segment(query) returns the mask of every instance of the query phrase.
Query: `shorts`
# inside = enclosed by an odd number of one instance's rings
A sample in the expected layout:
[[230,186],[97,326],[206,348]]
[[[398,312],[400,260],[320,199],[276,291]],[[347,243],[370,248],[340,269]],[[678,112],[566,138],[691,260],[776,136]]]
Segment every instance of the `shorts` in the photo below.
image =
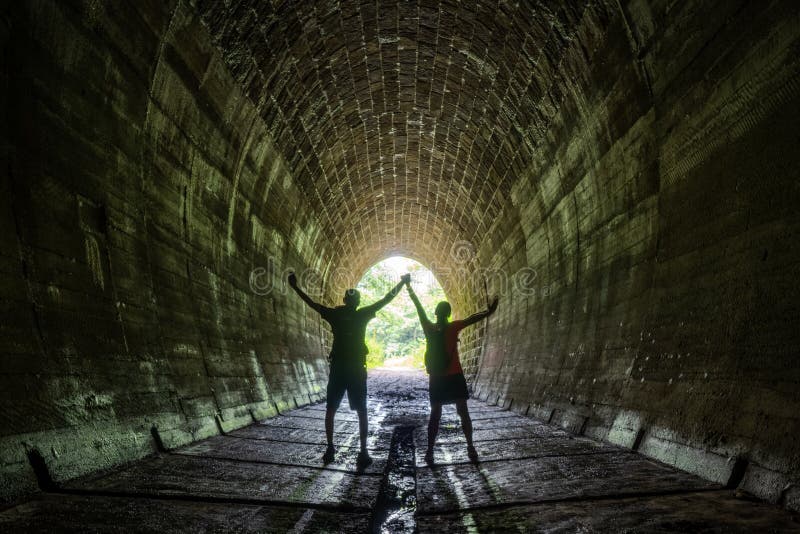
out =
[[432,375],[429,376],[429,398],[431,404],[452,404],[459,400],[465,400],[469,398],[469,394],[465,378],[463,373],[452,374],[440,376]]
[[326,405],[327,409],[338,410],[345,393],[347,393],[350,409],[355,410],[366,409],[366,405],[367,387],[366,382],[367,374],[364,368],[352,370],[348,369],[336,369],[332,367],[330,373],[327,388],[327,396]]

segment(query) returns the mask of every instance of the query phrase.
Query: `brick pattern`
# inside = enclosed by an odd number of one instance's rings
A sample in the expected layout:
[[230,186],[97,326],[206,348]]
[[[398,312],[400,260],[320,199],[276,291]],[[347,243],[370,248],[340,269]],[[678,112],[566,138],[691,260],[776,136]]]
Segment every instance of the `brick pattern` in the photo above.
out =
[[[38,448],[56,478],[63,479],[153,452],[152,426],[156,426],[166,446],[174,446],[239,426],[323,396],[327,371],[319,321],[299,299],[282,291],[283,269],[319,268],[327,250],[314,212],[304,200],[254,105],[239,90],[194,11],[184,2],[132,2],[104,12],[102,6],[47,2],[18,4],[0,19],[12,45],[3,52],[2,96],[15,105],[2,108],[2,180],[0,184],[0,412],[0,500],[36,487],[25,449]],[[274,283],[276,290],[262,297],[248,286],[253,267],[270,267],[261,284]]]
[[[797,100],[797,9],[795,3],[689,2],[675,8],[667,2],[572,2],[568,3],[388,2],[260,3],[247,1],[199,4],[201,15],[231,71],[260,110],[279,148],[287,157],[333,248],[328,272],[344,271],[354,280],[373,262],[391,253],[408,253],[442,272],[454,268],[453,245],[470,241],[479,254],[469,266],[512,273],[532,268],[538,282],[527,292],[508,293],[484,340],[478,331],[463,343],[469,370],[480,375],[479,392],[500,402],[573,413],[563,419],[588,418],[587,426],[608,429],[617,414],[632,410],[642,414],[643,428],[669,428],[675,441],[715,449],[721,454],[752,454],[759,462],[785,472],[797,447],[783,430],[799,423],[785,408],[797,409],[795,368],[787,355],[797,344],[796,332],[784,325],[797,314],[787,305],[771,306],[767,295],[793,295],[793,253],[783,252],[797,229],[793,122]],[[487,292],[444,276],[445,289],[464,314],[483,304]],[[766,410],[776,422],[767,429],[759,414]],[[488,277],[488,294],[505,289]],[[736,408],[719,418],[719,402]],[[738,377],[757,376],[745,386]]]
[[797,328],[797,248],[791,244],[798,234],[797,138],[800,68],[796,54],[800,13],[795,2],[756,4],[688,2],[672,12],[660,1],[647,5],[624,5],[622,12],[608,13],[595,6],[587,10],[559,68],[551,74],[563,93],[551,121],[549,137],[512,187],[512,209],[506,210],[494,238],[499,245],[482,252],[482,264],[524,263],[538,272],[536,292],[505,301],[487,339],[479,383],[480,396],[596,436],[630,444],[641,431],[641,451],[714,479],[715,465],[730,466],[732,457],[748,458],[747,490],[776,501],[787,482],[800,473],[795,436],[800,428],[799,368],[793,355],[800,344]]
[[[278,291],[259,297],[247,287],[250,270],[260,265],[278,288],[286,269],[318,269],[330,304],[374,262],[395,252],[411,256],[434,268],[460,316],[484,306],[487,294],[504,293],[499,314],[463,338],[462,353],[480,396],[601,437],[645,433],[642,446],[667,460],[677,442],[726,456],[743,455],[777,476],[757,475],[777,489],[798,474],[797,319],[798,150],[798,7],[793,0],[763,2],[461,1],[378,2],[148,1],[115,4],[38,1],[1,8],[2,76],[0,217],[0,397],[7,408],[0,417],[1,498],[34,487],[24,449],[38,447],[59,479],[151,452],[150,426],[157,425],[168,443],[181,443],[217,432],[215,415],[228,427],[320,395],[325,373],[325,329],[295,297]],[[513,293],[481,269],[512,274],[524,268],[535,273],[534,283]],[[464,262],[452,252],[463,242],[476,252]]]
[[[358,274],[390,253],[408,254],[433,267],[448,268],[452,262],[448,254],[454,243],[464,240],[480,246],[507,204],[513,177],[528,165],[540,137],[545,134],[548,109],[553,107],[550,83],[540,72],[558,64],[586,2],[499,3],[459,2],[291,2],[269,3],[247,0],[230,3],[205,2],[198,7],[232,73],[259,107],[268,129],[318,215],[334,251],[332,268]],[[458,300],[476,301],[454,286],[446,289]]]

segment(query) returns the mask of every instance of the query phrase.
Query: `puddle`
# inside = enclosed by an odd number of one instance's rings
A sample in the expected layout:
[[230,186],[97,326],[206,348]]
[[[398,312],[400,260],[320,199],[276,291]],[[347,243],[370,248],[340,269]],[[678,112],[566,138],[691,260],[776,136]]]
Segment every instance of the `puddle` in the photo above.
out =
[[417,532],[415,515],[416,506],[415,454],[413,436],[414,426],[400,426],[395,428],[392,439],[387,468],[387,473],[380,491],[373,516],[371,532],[375,533],[388,534]]

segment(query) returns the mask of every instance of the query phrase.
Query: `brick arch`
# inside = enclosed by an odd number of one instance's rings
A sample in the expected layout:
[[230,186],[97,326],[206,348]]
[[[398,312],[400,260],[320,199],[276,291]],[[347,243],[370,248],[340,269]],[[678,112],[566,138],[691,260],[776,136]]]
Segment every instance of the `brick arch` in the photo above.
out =
[[352,266],[356,271],[375,257],[394,250],[411,251],[435,265],[449,265],[448,252],[456,242],[469,241],[479,248],[508,204],[513,180],[529,165],[559,92],[550,73],[562,60],[565,48],[576,32],[587,3],[517,3],[379,2],[373,6],[353,1],[265,3],[247,0],[230,7],[216,1],[200,4],[200,13],[218,47],[223,51],[229,69],[261,111],[270,133],[289,164],[289,169],[310,202],[331,245],[333,267]]
[[616,1],[398,0],[247,0],[97,3],[42,1],[16,3],[0,17],[3,53],[0,116],[3,163],[0,302],[4,340],[0,398],[12,406],[0,447],[7,452],[0,498],[32,489],[28,443],[46,453],[54,442],[70,445],[46,460],[66,478],[148,453],[154,423],[170,448],[322,396],[327,369],[319,317],[286,288],[286,271],[342,270],[351,278],[383,255],[400,251],[444,270],[456,264],[451,249],[466,242],[475,248],[463,280],[441,281],[456,304],[471,312],[503,285],[483,272],[536,274],[505,295],[496,316],[463,339],[478,396],[587,434],[632,444],[667,462],[697,457],[716,481],[735,454],[751,460],[745,488],[773,496],[797,471],[797,319],[797,218],[798,28],[798,2]]
[[[673,385],[688,375],[708,377],[708,365],[750,373],[740,347],[769,345],[759,332],[751,331],[735,299],[750,294],[744,308],[769,316],[775,315],[752,288],[761,264],[741,260],[734,266],[719,260],[735,250],[748,257],[767,257],[752,226],[736,218],[747,209],[753,219],[778,213],[759,186],[773,192],[794,190],[790,171],[773,169],[774,180],[754,176],[775,164],[765,153],[792,140],[775,110],[796,100],[795,63],[788,59],[795,37],[796,8],[789,2],[737,4],[590,1],[562,2],[394,1],[262,2],[243,0],[235,4],[203,2],[198,9],[233,76],[255,104],[319,223],[320,240],[330,246],[326,265],[355,273],[383,254],[401,250],[437,265],[448,265],[448,251],[462,240],[477,247],[474,268],[509,273],[528,268],[540,276],[525,292],[508,293],[489,334],[469,341],[478,357],[478,394],[509,406],[513,402],[543,417],[584,421],[584,427],[609,428],[631,410],[681,434],[685,443],[708,445],[707,427],[720,437],[732,431],[717,419],[713,403],[702,401],[683,413],[695,386],[709,398],[723,398],[745,410],[760,397],[757,386],[741,396],[727,389],[728,371],[719,372],[716,383],[698,381],[680,394]],[[757,425],[746,422],[741,445],[756,450],[777,442],[785,458],[796,447],[776,430],[764,439]],[[465,284],[454,283],[453,296],[469,308],[499,289],[491,279],[482,291],[464,290]],[[777,350],[758,373],[779,382],[785,357]],[[764,148],[759,131],[768,120],[776,124],[775,143]],[[745,324],[738,333],[747,343],[732,343],[728,324]],[[692,282],[712,269],[725,281]],[[690,365],[679,354],[703,354]],[[781,242],[777,230],[769,232],[769,242]],[[726,456],[725,438],[713,443]],[[735,245],[713,245],[739,235]],[[709,353],[707,338],[720,345]]]

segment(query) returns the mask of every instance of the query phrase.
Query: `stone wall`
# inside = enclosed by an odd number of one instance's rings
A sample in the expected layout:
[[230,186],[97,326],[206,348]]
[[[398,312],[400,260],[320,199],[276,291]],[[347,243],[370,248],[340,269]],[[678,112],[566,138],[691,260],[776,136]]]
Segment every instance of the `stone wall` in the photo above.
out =
[[552,78],[550,128],[532,161],[513,184],[511,203],[482,252],[483,262],[502,270],[525,264],[536,271],[536,283],[504,300],[491,326],[478,386],[480,396],[588,435],[604,438],[720,482],[736,484],[743,473],[743,487],[773,501],[798,499],[786,485],[800,476],[800,403],[798,251],[800,180],[800,54],[800,18],[794,2],[636,2],[622,2],[622,10],[595,5],[586,10],[564,56],[542,78]]
[[[326,368],[318,318],[281,286],[284,270],[319,266],[326,242],[282,155],[276,151],[255,105],[243,96],[187,2],[67,2],[44,0],[3,4],[0,31],[2,47],[2,179],[0,189],[0,421],[0,500],[37,488],[26,454],[37,449],[56,479],[65,479],[154,452],[154,427],[166,447],[172,447],[275,414],[277,410],[322,397]],[[250,289],[250,270],[261,267],[256,281],[257,293]]]
[[328,304],[373,263],[393,253],[408,254],[434,269],[461,317],[482,307],[491,293],[503,294],[498,314],[462,338],[462,354],[479,396],[592,436],[604,438],[721,482],[737,484],[775,501],[799,499],[786,485],[800,474],[797,324],[798,159],[800,9],[794,0],[496,2],[434,0],[360,2],[158,1],[118,2],[35,0],[0,3],[2,180],[0,184],[0,457],[3,497],[36,488],[26,455],[36,449],[59,480],[153,452],[153,427],[166,446],[178,445],[319,397],[325,372],[323,326],[282,284],[286,269],[316,269]]

